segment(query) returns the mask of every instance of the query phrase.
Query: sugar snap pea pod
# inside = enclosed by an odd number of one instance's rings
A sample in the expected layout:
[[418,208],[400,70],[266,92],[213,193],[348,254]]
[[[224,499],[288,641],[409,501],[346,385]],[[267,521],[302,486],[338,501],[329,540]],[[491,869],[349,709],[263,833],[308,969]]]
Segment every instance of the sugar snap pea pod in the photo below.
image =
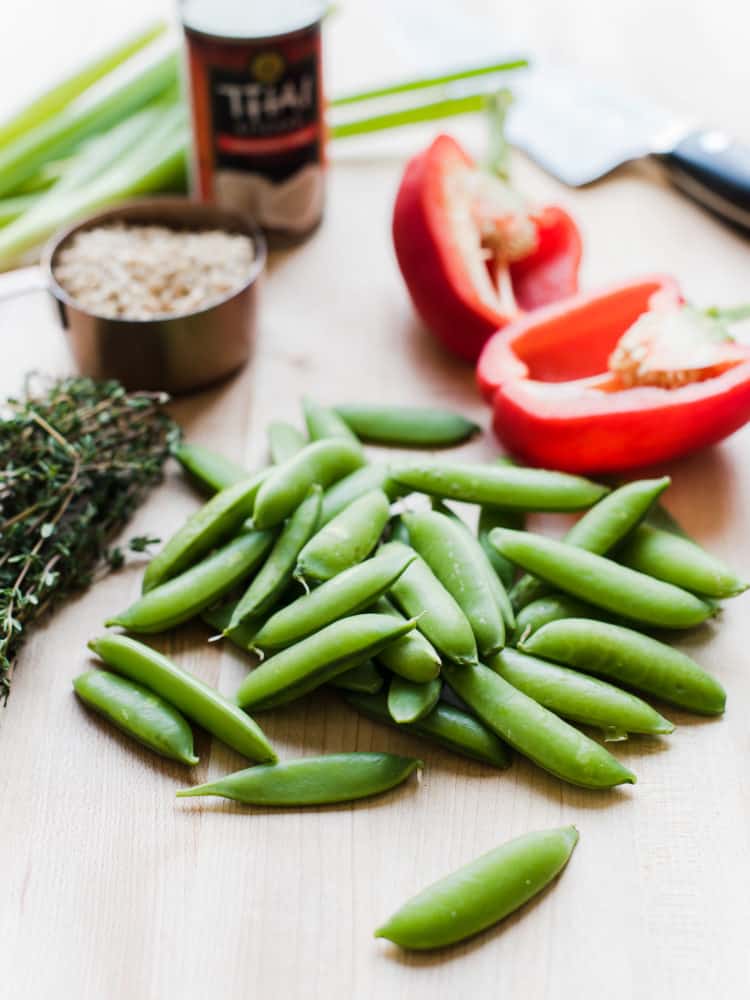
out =
[[732,569],[693,542],[674,533],[662,530],[644,524],[638,526],[617,550],[616,558],[626,566],[659,579],[712,598],[724,598],[734,596],[746,590],[748,585],[737,576]]
[[601,728],[606,735],[617,733],[666,734],[674,731],[674,726],[640,698],[605,682],[512,649],[504,649],[489,660],[487,665],[512,685],[557,715],[575,722]]
[[330,686],[349,692],[367,694],[376,694],[383,688],[384,684],[383,676],[371,660],[367,660],[355,667],[335,677],[329,682]]
[[665,628],[684,628],[699,624],[714,613],[714,609],[689,592],[623,566],[607,558],[563,542],[526,532],[519,532],[508,529],[493,529],[489,540],[500,552],[528,571],[565,592],[614,614],[639,622]]
[[438,447],[460,443],[480,431],[480,426],[461,415],[447,410],[425,407],[393,406],[374,404],[351,404],[337,406],[336,411],[359,438],[377,443],[401,446]]
[[423,683],[415,683],[404,679],[396,675],[392,678],[389,686],[387,703],[389,712],[396,723],[411,723],[423,718],[434,709],[440,697],[442,685],[439,678]]
[[237,602],[232,601],[222,604],[215,604],[201,611],[200,616],[201,620],[212,629],[215,634],[223,633],[233,644],[246,651],[250,649],[256,633],[263,623],[263,619],[249,619],[237,627],[230,629],[229,626],[233,612]]
[[[564,539],[566,543],[604,556],[633,529],[646,515],[658,497],[670,483],[669,476],[656,479],[634,481],[618,488],[601,500],[581,517],[566,534]],[[550,592],[550,586],[528,574],[519,579],[511,593],[511,598],[517,610]],[[511,524],[500,527],[513,527]]]
[[546,624],[518,646],[524,652],[561,663],[579,670],[612,679],[699,714],[714,715],[724,712],[726,696],[721,684],[684,653],[652,638],[618,625],[582,619],[566,619]]
[[498,674],[484,665],[461,668],[445,663],[443,669],[446,680],[456,693],[487,726],[508,743],[539,766],[571,784],[594,789],[606,789],[626,782],[635,783],[635,776],[600,745],[514,687]]
[[282,762],[277,764],[257,766],[232,774],[213,782],[178,791],[177,797],[205,796],[209,795],[225,797],[248,805],[290,807],[323,805],[351,801],[383,793],[404,782],[422,764],[419,760],[386,753],[344,753]]
[[164,631],[190,619],[214,603],[244,580],[263,559],[273,542],[274,533],[269,531],[247,531],[196,565],[145,594],[127,609],[105,622],[109,626],[120,626],[137,633],[153,633]]
[[252,718],[216,690],[180,668],[166,657],[142,643],[123,635],[108,634],[89,642],[89,648],[116,672],[148,688],[173,705],[182,713],[223,742],[251,760],[264,762],[277,760],[276,755],[262,730]]
[[310,439],[314,441],[319,440],[338,437],[356,443],[360,448],[359,438],[349,426],[335,410],[324,406],[307,396],[302,396],[302,407]]
[[373,490],[357,499],[314,534],[299,553],[294,575],[299,578],[321,582],[329,579],[363,561],[375,548],[386,525],[390,514],[389,502],[383,490]]
[[390,531],[390,540],[399,542],[405,545],[409,545],[409,534],[407,529],[401,516],[400,515],[392,519]]
[[439,745],[452,752],[504,769],[510,765],[510,760],[505,744],[477,719],[460,709],[442,702],[438,703],[428,715],[412,723],[402,724],[395,722],[388,709],[387,696],[381,693],[373,695],[345,694],[346,701],[360,712],[374,721],[381,722]]
[[194,754],[193,734],[186,720],[173,706],[151,691],[139,684],[104,670],[91,670],[77,676],[73,681],[74,690],[83,703],[105,718],[119,729],[146,747],[165,757],[191,765],[198,764],[199,758]]
[[[441,660],[435,649],[422,633],[416,629],[389,645],[378,654],[377,660],[391,672],[409,681],[416,683],[425,683],[439,676],[441,665]],[[385,598],[381,598],[370,609],[376,613],[389,615],[403,621],[401,613]]]
[[465,527],[454,519],[436,511],[404,514],[403,520],[409,533],[410,543],[462,609],[472,627],[481,657],[490,655],[504,646],[505,636],[504,622],[494,594],[489,585],[489,570],[481,548]]
[[256,495],[266,473],[264,472],[226,488],[215,495],[199,510],[195,511],[149,563],[143,576],[142,591],[146,593],[178,575],[193,565],[219,544],[235,534],[252,511]]
[[283,421],[272,421],[267,429],[271,458],[274,464],[281,464],[299,452],[308,442],[306,437],[302,432],[292,425]]
[[[418,616],[418,628],[440,654],[459,664],[472,664],[478,662],[476,641],[471,626],[462,609],[421,557],[416,557],[390,589],[390,595],[401,610],[408,615]],[[414,552],[410,547],[398,541],[392,541],[381,547],[381,554]]]
[[567,863],[578,840],[578,831],[572,826],[526,834],[496,848],[429,886],[405,904],[375,932],[375,936],[388,939],[406,949],[425,950],[447,946],[472,936],[498,922],[516,910],[538,893],[560,873]]
[[488,506],[483,506],[480,510],[478,525],[478,540],[483,549],[495,572],[506,589],[511,587],[515,574],[515,568],[513,564],[499,553],[489,542],[489,534],[495,527],[504,527],[522,531],[526,523],[523,514],[517,511],[511,511],[496,507]]
[[339,619],[356,613],[368,607],[390,589],[416,556],[411,549],[387,552],[381,551],[372,558],[345,571],[285,607],[279,609],[254,636],[253,648],[265,651],[287,647]]
[[326,524],[352,502],[371,490],[382,489],[391,501],[403,491],[390,479],[388,467],[377,463],[371,463],[360,467],[331,486],[324,492],[320,523]]
[[315,531],[319,518],[322,490],[320,486],[314,485],[308,496],[286,522],[261,569],[235,607],[226,632],[236,628],[248,619],[262,616],[272,608],[292,580],[295,567],[300,553]]
[[311,486],[317,483],[325,487],[349,474],[365,462],[360,449],[355,443],[336,438],[332,438],[311,443],[285,462],[272,468],[257,493],[253,513],[255,528],[262,529],[274,526],[290,515],[302,501]]
[[401,485],[430,495],[483,505],[492,505],[524,511],[569,511],[588,507],[608,492],[607,488],[581,477],[560,472],[506,465],[477,465],[422,462],[391,468],[391,477]]
[[237,483],[250,478],[253,474],[243,466],[201,445],[182,443],[174,450],[174,456],[193,480],[206,492],[215,493]]
[[294,700],[375,655],[389,643],[414,628],[415,619],[399,622],[390,617],[373,614],[361,614],[341,619],[326,626],[307,638],[273,655],[248,675],[238,689],[235,699],[243,708],[268,708]]
[[518,613],[516,627],[513,638],[515,643],[527,637],[547,623],[565,618],[602,618],[605,613],[594,607],[567,595],[554,592],[539,598],[522,608]]

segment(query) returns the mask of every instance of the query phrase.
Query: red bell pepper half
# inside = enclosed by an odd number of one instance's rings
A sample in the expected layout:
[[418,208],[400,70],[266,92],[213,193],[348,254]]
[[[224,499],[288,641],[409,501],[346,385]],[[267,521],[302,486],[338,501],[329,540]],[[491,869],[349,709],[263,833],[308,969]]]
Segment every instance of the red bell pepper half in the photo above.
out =
[[451,352],[474,362],[488,338],[525,310],[535,309],[575,293],[581,254],[581,238],[575,222],[560,208],[553,205],[530,211],[522,197],[501,179],[481,170],[452,138],[442,134],[422,153],[413,158],[407,166],[396,199],[393,218],[393,239],[399,266],[416,309],[426,326]]
[[726,437],[750,420],[750,349],[732,342],[721,322],[684,304],[675,281],[657,275],[591,295],[582,295],[522,318],[495,336],[484,349],[476,372],[482,393],[493,404],[495,433],[509,449],[534,464],[570,471],[587,473],[621,471],[673,459]]

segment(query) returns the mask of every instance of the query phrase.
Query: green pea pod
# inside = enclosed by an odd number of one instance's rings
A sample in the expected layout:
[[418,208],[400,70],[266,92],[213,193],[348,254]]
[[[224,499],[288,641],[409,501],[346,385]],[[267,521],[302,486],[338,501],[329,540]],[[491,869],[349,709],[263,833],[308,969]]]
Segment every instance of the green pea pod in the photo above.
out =
[[329,579],[363,561],[375,548],[388,521],[390,512],[388,499],[382,490],[373,490],[356,500],[320,529],[307,543],[299,554],[295,571],[295,577],[321,582]]
[[375,721],[385,723],[403,731],[425,739],[457,754],[503,769],[509,766],[510,760],[504,744],[476,718],[453,706],[439,702],[428,715],[412,723],[406,724],[396,723],[389,713],[386,696],[382,694],[370,695],[346,694],[346,701],[367,717]]
[[302,396],[302,407],[310,439],[314,441],[329,438],[341,438],[357,444],[361,448],[358,436],[352,431],[348,425],[335,410],[324,406],[307,396]]
[[[418,616],[418,628],[440,654],[459,664],[473,664],[478,662],[476,642],[471,626],[462,609],[421,557],[416,557],[390,589],[390,595],[405,614]],[[381,547],[380,553],[400,553],[404,555],[412,551],[409,547],[398,541],[392,541]]]
[[735,596],[745,591],[748,585],[737,576],[731,568],[709,554],[695,543],[672,532],[657,529],[645,524],[635,529],[616,552],[616,558],[625,565],[640,572],[699,594],[713,598],[725,598]]
[[434,496],[483,505],[492,505],[521,511],[571,511],[588,507],[608,492],[607,488],[581,477],[559,472],[506,465],[474,465],[424,462],[391,468],[391,477],[403,486]]
[[389,470],[383,465],[372,463],[363,466],[333,484],[324,494],[320,520],[322,525],[326,524],[355,500],[372,490],[382,489],[391,501],[402,491],[389,477]]
[[626,782],[635,783],[635,776],[601,746],[514,687],[492,670],[482,665],[459,668],[445,663],[443,669],[446,680],[460,698],[499,736],[539,766],[571,784],[594,789],[607,789]]
[[416,683],[405,680],[398,676],[393,676],[389,687],[387,703],[389,712],[395,722],[400,723],[413,723],[425,717],[434,709],[440,697],[442,684],[439,678],[423,683]]
[[337,406],[336,411],[356,435],[363,440],[398,446],[438,447],[460,443],[480,431],[480,426],[453,411],[424,407],[393,406],[373,404],[351,404]]
[[499,554],[489,541],[489,534],[495,527],[504,527],[522,531],[526,523],[522,512],[505,510],[501,508],[489,506],[483,506],[480,510],[478,525],[478,540],[500,581],[507,590],[511,587],[515,574],[515,567],[510,561]]
[[435,511],[427,511],[402,515],[409,534],[411,544],[440,582],[453,597],[464,612],[472,628],[481,657],[490,655],[503,647],[505,640],[504,622],[494,595],[490,588],[488,567],[480,546],[462,525],[452,518]]
[[422,764],[419,760],[386,753],[342,753],[283,762],[278,764],[257,766],[231,774],[217,781],[178,791],[177,797],[205,796],[210,795],[225,797],[248,805],[288,807],[293,806],[311,806],[353,801],[385,792],[404,782]]
[[504,555],[526,570],[565,592],[616,615],[647,624],[667,628],[684,628],[699,624],[713,614],[713,608],[689,592],[630,569],[604,557],[566,543],[525,532],[518,532],[507,529],[494,529],[490,536],[491,543]]
[[322,489],[316,485],[311,488],[309,495],[286,522],[263,566],[236,606],[226,631],[235,629],[248,619],[262,616],[271,609],[291,582],[298,557],[316,529],[320,513]]
[[654,695],[670,703],[700,714],[717,715],[724,711],[726,697],[723,687],[685,654],[659,641],[618,625],[582,619],[567,619],[546,624],[519,645],[524,652],[561,663],[580,670],[613,679],[635,689]]
[[105,718],[119,729],[146,747],[163,756],[190,765],[198,764],[199,758],[194,754],[193,734],[186,720],[174,707],[154,693],[141,685],[103,670],[90,670],[76,677],[73,681],[74,690],[83,703]]
[[415,621],[396,622],[391,617],[372,614],[363,614],[341,619],[321,629],[314,634],[270,657],[246,677],[234,698],[240,706],[247,708],[268,708],[291,701],[311,691],[376,654],[389,643],[414,628]]
[[368,660],[337,676],[329,682],[330,686],[349,692],[369,695],[378,693],[384,686],[383,676],[371,660]]
[[215,634],[222,634],[239,648],[248,651],[251,647],[256,633],[263,623],[262,619],[249,619],[238,626],[230,629],[229,627],[237,602],[230,601],[222,604],[215,604],[201,611],[200,616],[201,620],[212,629]]
[[[671,482],[668,476],[657,479],[635,481],[618,488],[601,500],[581,517],[577,523],[569,530],[564,539],[566,543],[600,555],[605,555],[633,529],[647,514],[659,496]],[[549,593],[551,588],[542,581],[526,574],[519,580],[511,592],[511,598],[516,610]],[[498,525],[502,527],[514,527],[511,525]]]
[[250,478],[253,474],[241,465],[200,445],[194,444],[182,443],[174,450],[174,455],[193,481],[207,493],[215,493]]
[[343,572],[287,606],[279,609],[260,629],[254,637],[252,648],[265,651],[285,648],[339,619],[364,610],[391,588],[407,567],[416,557],[412,550],[381,552],[372,558]]
[[342,439],[332,438],[311,443],[285,462],[273,468],[261,486],[256,497],[253,513],[253,522],[257,529],[270,528],[287,518],[301,503],[311,486],[317,483],[324,487],[349,474],[365,462],[359,446]]
[[120,626],[137,633],[154,633],[164,631],[190,619],[217,601],[245,579],[262,560],[273,543],[274,533],[269,531],[250,531],[242,534],[201,562],[144,595],[127,609],[106,622],[106,626]]
[[146,687],[176,707],[179,711],[245,757],[258,761],[275,761],[277,757],[261,728],[252,718],[214,689],[180,668],[166,657],[142,643],[122,635],[108,634],[89,642],[89,648],[116,672]]
[[[409,681],[416,683],[425,683],[439,676],[441,665],[441,660],[435,649],[422,633],[416,629],[389,645],[378,654],[377,660],[391,672]],[[386,614],[403,621],[403,617],[386,598],[380,598],[372,607],[372,611],[381,614]]]
[[406,949],[421,950],[437,948],[452,944],[474,935],[503,919],[536,895],[558,875],[567,863],[578,840],[578,833],[574,826],[526,834],[487,853],[428,887],[404,905],[375,932],[375,936],[386,938]]
[[639,698],[605,682],[511,649],[505,649],[489,660],[487,665],[516,688],[556,714],[575,722],[600,728],[608,735],[623,733],[635,733],[655,735],[672,733],[674,725]]
[[564,594],[557,594],[553,592],[546,596],[540,597],[524,607],[518,612],[516,628],[513,637],[516,644],[549,622],[571,617],[580,618],[591,618],[598,619],[604,617],[604,613],[599,609]]
[[145,594],[182,573],[218,545],[235,534],[252,511],[257,492],[266,475],[264,471],[255,476],[235,484],[219,492],[201,508],[192,514],[149,563],[144,574],[142,589]]
[[291,424],[281,421],[275,421],[269,424],[267,431],[272,462],[276,464],[281,464],[295,455],[305,447],[308,442],[306,436],[299,430]]

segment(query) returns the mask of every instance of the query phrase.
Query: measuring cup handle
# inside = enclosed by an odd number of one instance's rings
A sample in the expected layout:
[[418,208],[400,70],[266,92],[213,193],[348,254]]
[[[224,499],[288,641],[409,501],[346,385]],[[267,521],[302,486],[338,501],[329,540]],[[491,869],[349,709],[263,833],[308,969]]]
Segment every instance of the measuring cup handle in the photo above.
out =
[[42,269],[37,266],[29,266],[0,274],[0,303],[4,300],[27,294],[31,292],[45,290],[47,285]]

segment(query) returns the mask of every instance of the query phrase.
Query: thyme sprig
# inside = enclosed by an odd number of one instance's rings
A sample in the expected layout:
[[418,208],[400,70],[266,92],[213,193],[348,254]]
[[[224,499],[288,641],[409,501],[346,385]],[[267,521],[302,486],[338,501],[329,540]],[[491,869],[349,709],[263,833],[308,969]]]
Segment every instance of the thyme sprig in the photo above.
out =
[[[161,476],[163,463],[179,434],[176,426],[162,409],[167,397],[157,393],[128,393],[116,381],[101,382],[82,377],[53,382],[35,377],[28,379],[23,399],[10,399],[0,422],[0,702],[6,701],[17,655],[30,627],[55,603],[89,584],[98,565],[121,566],[124,557],[121,548],[107,550],[110,539],[123,527],[146,492]],[[143,535],[130,541],[132,551],[143,551],[155,540]]]

